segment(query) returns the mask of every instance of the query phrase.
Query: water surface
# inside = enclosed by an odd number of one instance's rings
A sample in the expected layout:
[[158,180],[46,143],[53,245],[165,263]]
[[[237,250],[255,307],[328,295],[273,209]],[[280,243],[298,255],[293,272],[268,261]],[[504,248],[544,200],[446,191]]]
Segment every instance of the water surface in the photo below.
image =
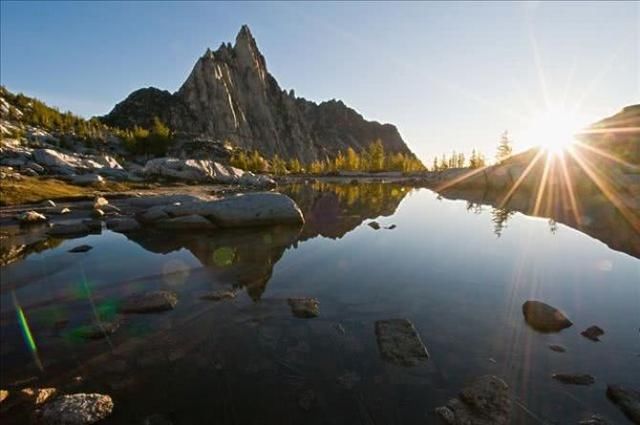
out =
[[[607,382],[640,387],[640,261],[569,227],[542,219],[444,199],[428,190],[393,184],[329,185],[291,185],[284,190],[300,204],[308,223],[302,228],[277,226],[268,228],[175,234],[149,231],[126,236],[109,231],[68,241],[2,268],[0,383],[3,388],[33,376],[39,386],[52,385],[85,392],[94,391],[110,394],[117,405],[112,416],[103,423],[141,423],[151,415],[161,415],[175,424],[209,423],[276,424],[323,423],[410,424],[437,423],[432,410],[457,394],[468,379],[490,373],[504,378],[515,396],[513,424],[572,423],[597,412],[615,423],[627,423],[623,415],[604,397]],[[374,321],[399,317],[413,321],[432,357],[423,366],[404,368],[384,362],[379,353],[374,332]],[[175,290],[181,298],[175,310],[159,314],[126,316],[120,329],[108,338],[89,341],[78,338],[73,330],[97,320],[118,320],[117,305],[126,295],[152,289]],[[540,299],[565,311],[575,325],[559,333],[542,334],[525,325],[520,308],[527,299]],[[292,317],[286,298],[311,295],[320,301],[320,316],[312,320]],[[593,374],[597,383],[588,387],[565,386],[549,378],[555,372]],[[235,300],[222,302],[200,301],[202,292],[223,288],[236,288],[241,292]],[[607,331],[598,344],[581,337],[579,332],[595,323]],[[32,351],[17,319],[16,305],[22,307],[34,341]],[[66,251],[83,243],[95,247],[82,255]],[[3,415],[3,423],[21,422],[16,412]],[[547,344],[564,344],[567,353],[552,352]],[[379,231],[367,225],[374,219],[383,226]]]

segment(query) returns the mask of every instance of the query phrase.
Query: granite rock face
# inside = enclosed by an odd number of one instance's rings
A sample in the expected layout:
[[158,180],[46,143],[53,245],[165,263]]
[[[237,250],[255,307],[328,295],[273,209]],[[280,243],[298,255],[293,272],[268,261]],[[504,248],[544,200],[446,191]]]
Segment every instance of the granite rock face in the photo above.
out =
[[230,142],[238,147],[249,150],[259,150],[262,154],[270,157],[277,154],[285,158],[297,158],[306,163],[351,148],[360,150],[379,138],[388,152],[412,154],[393,125],[369,121],[340,101],[332,100],[318,104],[295,96],[294,92],[283,90],[267,69],[266,62],[247,26],[243,26],[236,37],[235,44],[224,43],[215,51],[208,49],[197,61],[191,73],[179,90],[173,94],[154,88],[140,89],[115,106],[102,120],[109,125],[130,128],[135,125],[149,127],[156,115],[176,131],[200,137]]

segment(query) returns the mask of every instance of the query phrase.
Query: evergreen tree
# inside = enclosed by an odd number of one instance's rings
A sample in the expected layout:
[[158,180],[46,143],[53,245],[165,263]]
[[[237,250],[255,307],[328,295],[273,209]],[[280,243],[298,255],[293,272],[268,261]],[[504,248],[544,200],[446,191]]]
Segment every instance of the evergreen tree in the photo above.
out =
[[511,156],[512,152],[512,145],[511,140],[509,136],[508,131],[505,130],[502,134],[498,146],[497,150],[496,157],[497,162],[501,162]]

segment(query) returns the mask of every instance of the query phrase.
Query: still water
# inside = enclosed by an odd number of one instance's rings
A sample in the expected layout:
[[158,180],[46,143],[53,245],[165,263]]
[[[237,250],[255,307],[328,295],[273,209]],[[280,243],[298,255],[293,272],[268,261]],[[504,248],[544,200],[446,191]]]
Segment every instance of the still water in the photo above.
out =
[[[485,374],[497,374],[508,383],[515,399],[512,424],[569,424],[598,412],[615,424],[629,422],[605,396],[607,382],[640,387],[640,261],[569,227],[518,213],[504,214],[489,207],[442,199],[432,191],[391,184],[329,185],[293,185],[283,190],[298,202],[308,221],[303,228],[275,227],[238,231],[120,234],[104,230],[101,234],[65,241],[2,269],[0,387],[10,389],[26,379],[37,376],[34,386],[55,386],[76,392],[100,392],[113,396],[115,412],[103,423],[141,424],[153,414],[174,424],[224,423],[247,424],[413,424],[438,423],[433,410],[455,396],[467,380]],[[387,363],[380,357],[373,323],[388,318],[407,318],[413,322],[432,357],[423,365],[409,368]],[[152,289],[169,289],[180,296],[175,310],[156,314],[118,317],[117,306],[126,295]],[[542,334],[525,325],[520,307],[528,299],[539,299],[563,310],[575,324],[559,333]],[[107,338],[95,340],[80,339],[74,331],[97,320],[122,320],[121,328]],[[287,297],[315,297],[321,302],[318,318],[300,319],[290,314]],[[591,373],[597,382],[588,387],[564,385],[550,378],[555,373]],[[234,287],[240,291],[236,299],[216,302],[199,299],[205,291]],[[591,342],[579,333],[594,324],[607,331],[600,342]],[[24,336],[16,312],[17,304],[22,308],[34,343]],[[2,414],[2,423],[22,423],[20,411]],[[88,253],[72,254],[68,250],[84,243],[94,247]],[[551,352],[549,344],[565,345],[567,353]],[[382,225],[378,231],[368,225],[373,219]]]

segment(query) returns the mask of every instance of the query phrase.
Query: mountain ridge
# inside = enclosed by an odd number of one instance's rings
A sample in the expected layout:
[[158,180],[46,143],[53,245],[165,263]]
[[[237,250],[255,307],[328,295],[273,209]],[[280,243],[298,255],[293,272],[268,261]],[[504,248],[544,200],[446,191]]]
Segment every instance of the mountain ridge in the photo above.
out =
[[354,109],[335,99],[318,103],[296,96],[293,90],[285,91],[268,71],[266,62],[248,26],[244,25],[237,34],[234,45],[223,42],[215,52],[208,48],[196,62],[185,82],[174,93],[152,87],[136,90],[100,119],[108,125],[123,128],[138,126],[148,127],[156,116],[178,132],[230,142],[243,149],[259,151],[268,156],[278,155],[284,158],[297,158],[305,162],[331,157],[350,148],[360,151],[379,138],[387,152],[408,154],[415,158],[394,125],[367,120]]

